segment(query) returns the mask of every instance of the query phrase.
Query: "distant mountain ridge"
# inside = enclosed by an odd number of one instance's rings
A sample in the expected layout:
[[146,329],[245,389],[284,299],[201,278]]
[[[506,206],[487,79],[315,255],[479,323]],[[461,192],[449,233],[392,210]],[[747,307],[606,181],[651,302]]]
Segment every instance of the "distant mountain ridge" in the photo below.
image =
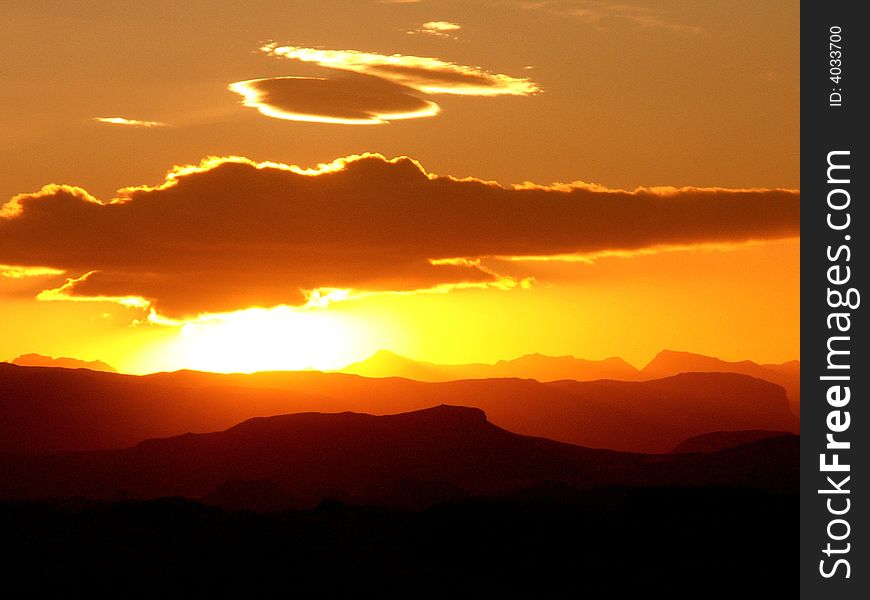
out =
[[[621,358],[613,357],[601,360],[582,359],[571,356],[552,356],[536,353],[494,363],[479,363],[448,365],[414,360],[387,350],[381,350],[364,360],[335,371],[372,378],[400,377],[423,382],[444,382],[469,379],[508,378],[534,379],[545,383],[564,380],[589,381],[604,379],[620,381],[641,381],[664,378],[682,373],[699,372],[739,373],[774,383],[785,388],[793,414],[800,415],[800,361],[794,360],[779,364],[760,364],[747,360],[734,362],[689,352],[668,350],[661,351],[645,366],[639,370]],[[88,361],[67,357],[56,358],[33,353],[21,355],[9,362],[16,365],[65,368],[117,373],[116,369],[101,360]]]
[[800,361],[794,360],[779,364],[760,364],[747,360],[736,362],[725,361],[717,358],[681,351],[663,350],[648,364],[640,372],[643,379],[655,379],[668,376],[680,372],[728,372],[746,375],[774,383],[781,386],[785,389],[793,411],[796,415],[800,415]]
[[55,358],[34,353],[19,356],[11,361],[11,364],[22,366],[54,367],[72,369],[86,369],[104,372],[117,373],[116,369],[108,364],[100,360],[90,361],[86,361],[74,358],[64,357]]
[[798,489],[798,436],[768,439],[713,453],[654,456],[593,449],[512,433],[490,423],[480,409],[452,406],[437,407],[384,417],[348,412],[335,414],[307,413],[251,419],[224,431],[149,440],[128,449],[0,458],[0,499],[34,499],[79,497],[105,499],[175,496],[204,499],[238,508],[248,497],[254,510],[264,501],[269,509],[311,505],[328,498],[354,503],[415,507],[463,497],[504,496],[541,485],[563,484],[577,488],[612,486],[687,485],[726,485],[790,491]]
[[508,360],[501,360],[492,364],[480,363],[448,365],[413,360],[386,350],[380,350],[365,360],[346,366],[338,371],[368,377],[403,377],[419,381],[438,382],[462,379],[477,379],[513,377],[532,379],[544,382],[571,379],[581,381],[601,379],[611,379],[629,381],[638,379],[639,371],[621,358],[615,357],[602,360],[579,359],[572,356],[549,356],[535,353]]
[[430,383],[397,378],[376,379],[338,373],[304,372],[266,372],[250,374],[222,374],[188,371],[135,376],[80,370],[17,366],[0,362],[0,454],[106,449],[130,446],[147,438],[166,437],[187,432],[221,430],[250,418],[291,413],[352,411],[383,415],[418,410],[440,404],[464,405],[484,410],[493,424],[526,435],[539,436],[582,446],[640,452],[669,452],[686,438],[715,431],[762,430],[796,431],[797,419],[790,414],[783,388],[759,379],[732,373],[687,373],[652,381],[563,381],[544,383],[529,379],[501,378]]
[[673,376],[681,373],[698,372],[739,373],[774,383],[785,388],[793,413],[799,416],[800,396],[800,362],[796,360],[780,364],[759,364],[748,360],[732,362],[708,356],[682,351],[662,350],[641,371],[617,356],[602,360],[579,359],[572,356],[552,356],[532,354],[509,360],[502,360],[492,364],[479,363],[459,365],[445,365],[413,360],[383,349],[367,359],[344,367],[341,372],[376,378],[399,377],[428,382],[439,382],[469,379],[516,377],[548,382],[564,380],[589,381],[604,379],[623,381],[644,381]]

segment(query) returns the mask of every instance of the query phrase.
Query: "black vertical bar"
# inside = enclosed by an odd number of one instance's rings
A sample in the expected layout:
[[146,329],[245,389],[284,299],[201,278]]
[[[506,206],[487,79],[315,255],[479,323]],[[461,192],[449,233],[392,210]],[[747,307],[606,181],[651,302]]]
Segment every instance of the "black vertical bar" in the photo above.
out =
[[867,483],[870,454],[870,411],[866,410],[870,364],[863,350],[867,345],[866,307],[861,306],[860,294],[866,291],[868,263],[866,237],[870,236],[867,157],[866,147],[868,102],[863,80],[870,69],[866,51],[870,25],[858,16],[865,3],[815,0],[801,2],[801,348],[802,370],[801,415],[801,537],[800,559],[801,597],[809,599],[840,599],[865,598],[870,585],[870,542]]

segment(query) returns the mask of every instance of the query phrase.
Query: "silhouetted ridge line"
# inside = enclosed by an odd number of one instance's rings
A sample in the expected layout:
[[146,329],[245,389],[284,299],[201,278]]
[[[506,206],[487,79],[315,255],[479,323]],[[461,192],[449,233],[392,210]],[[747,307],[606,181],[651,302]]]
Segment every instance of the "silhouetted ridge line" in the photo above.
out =
[[719,372],[743,374],[782,386],[786,390],[793,415],[799,416],[800,396],[800,361],[791,361],[780,364],[758,364],[748,360],[731,362],[689,352],[662,350],[640,371],[620,358],[613,357],[602,360],[579,359],[572,356],[549,356],[536,353],[509,360],[501,360],[493,364],[444,365],[413,360],[382,349],[363,361],[346,366],[340,371],[378,378],[399,377],[420,381],[441,382],[468,379],[504,378],[514,377],[549,382],[565,380],[592,381],[604,379],[620,381],[639,381],[657,379],[690,372]]
[[55,358],[38,354],[33,353],[21,355],[9,362],[19,366],[53,367],[71,369],[86,369],[105,372],[117,373],[116,369],[104,362],[99,360],[91,361],[86,361],[74,358],[65,357]]
[[677,445],[671,452],[675,453],[713,452],[765,439],[793,435],[787,432],[778,431],[748,430],[750,431],[713,432],[692,437]]
[[464,364],[440,364],[414,360],[386,350],[381,350],[364,360],[345,367],[340,371],[372,377],[401,377],[421,381],[436,382],[466,379],[515,378],[534,379],[545,382],[569,379],[586,381],[600,379],[634,380],[638,378],[639,371],[619,357],[613,357],[602,360],[579,359],[571,356],[551,356],[535,353],[508,360],[500,360],[491,364],[480,363]]
[[781,386],[786,390],[793,414],[798,417],[800,413],[800,362],[796,360],[778,364],[760,364],[747,360],[731,362],[708,356],[681,351],[663,350],[640,371],[641,378],[646,379],[660,378],[678,373],[693,372],[727,372],[743,374],[774,383]]
[[[765,439],[716,452],[697,454],[646,455],[586,448],[545,439],[514,434],[488,422],[482,410],[439,405],[426,410],[383,416],[346,412],[333,414],[305,413],[251,419],[222,431],[148,440],[130,448],[106,451],[52,454],[0,458],[0,498],[39,499],[82,497],[95,499],[183,497],[269,510],[313,505],[328,497],[349,503],[417,507],[452,499],[472,497],[504,497],[544,485],[560,484],[574,490],[606,486],[713,485],[746,486],[777,490],[796,490],[799,449],[796,436]],[[251,482],[250,494],[240,482]]]
[[17,366],[0,363],[0,454],[104,449],[133,446],[144,439],[168,437],[188,432],[221,431],[253,417],[310,412],[333,413],[346,411],[382,415],[414,411],[443,404],[468,406],[482,410],[493,424],[515,432],[591,447],[666,453],[690,437],[714,431],[766,430],[794,432],[797,428],[782,387],[749,376],[729,373],[689,373],[656,380],[631,382],[604,380],[581,382],[570,380],[542,383],[535,380],[502,378],[428,383],[402,379],[376,379],[338,373],[302,372],[267,372],[251,374],[221,374],[187,371],[138,377],[89,371]]

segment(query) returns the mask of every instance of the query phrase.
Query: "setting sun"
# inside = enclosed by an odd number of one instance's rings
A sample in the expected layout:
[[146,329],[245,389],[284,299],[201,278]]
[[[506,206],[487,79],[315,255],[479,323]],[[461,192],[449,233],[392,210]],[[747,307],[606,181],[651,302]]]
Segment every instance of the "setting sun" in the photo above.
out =
[[334,370],[359,358],[359,335],[352,322],[321,308],[295,309],[288,307],[277,307],[269,309],[255,308],[204,317],[182,325],[174,338],[168,342],[163,350],[172,360],[189,369],[228,373],[279,370]]

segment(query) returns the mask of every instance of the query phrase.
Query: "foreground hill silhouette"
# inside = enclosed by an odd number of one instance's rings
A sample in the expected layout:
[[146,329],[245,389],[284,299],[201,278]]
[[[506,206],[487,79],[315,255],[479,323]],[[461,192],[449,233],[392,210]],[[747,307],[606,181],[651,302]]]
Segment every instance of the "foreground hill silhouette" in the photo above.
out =
[[776,431],[748,430],[748,431],[714,432],[692,437],[678,444],[671,452],[675,453],[688,453],[713,452],[771,438],[792,435],[788,432]]
[[797,597],[798,495],[745,488],[649,488],[607,488],[560,494],[544,492],[506,499],[478,499],[450,502],[415,511],[324,502],[316,508],[275,513],[230,512],[181,499],[112,502],[0,503],[0,574],[7,589],[24,589],[33,597],[141,597],[338,598],[642,598],[658,592],[669,598],[786,598]]
[[9,362],[19,366],[56,367],[71,369],[86,369],[105,372],[117,373],[116,369],[104,362],[99,360],[91,361],[86,361],[74,358],[65,357],[55,358],[38,354],[33,353],[21,355]]
[[371,379],[345,374],[310,372],[281,372],[227,375],[186,371],[138,377],[80,370],[28,367],[0,364],[0,454],[127,447],[149,438],[225,429],[248,418],[300,412],[354,411],[376,414],[394,414],[448,403],[483,409],[495,425],[523,434],[540,436],[583,446],[641,452],[668,452],[687,438],[709,432],[760,429],[792,432],[798,428],[781,387],[742,374],[692,373],[645,382],[594,381],[590,382],[563,381],[548,383],[517,379],[494,379],[428,383],[395,378]]
[[798,436],[770,438],[711,453],[654,456],[597,450],[511,433],[488,422],[482,410],[462,407],[443,406],[391,416],[308,413],[252,419],[224,431],[144,441],[131,449],[0,458],[0,498],[41,499],[79,497],[101,499],[127,498],[144,499],[172,496],[201,499],[231,508],[272,508],[309,507],[331,497],[350,503],[410,507],[426,506],[440,501],[470,497],[506,497],[537,486],[559,484],[578,489],[608,486],[747,486],[761,489],[795,491],[798,485]]

